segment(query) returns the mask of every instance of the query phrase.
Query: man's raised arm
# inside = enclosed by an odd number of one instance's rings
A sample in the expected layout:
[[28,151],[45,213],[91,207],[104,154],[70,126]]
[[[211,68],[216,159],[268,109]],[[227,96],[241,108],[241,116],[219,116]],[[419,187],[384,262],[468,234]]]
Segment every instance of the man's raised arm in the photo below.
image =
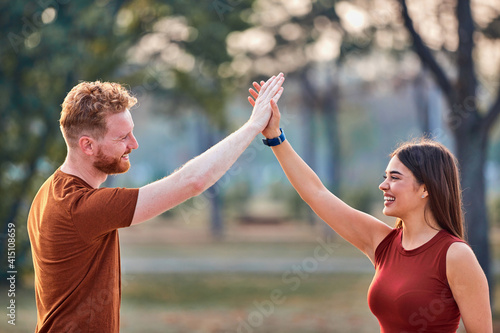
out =
[[270,100],[278,101],[283,91],[282,84],[285,77],[281,74],[271,77],[262,88],[256,101],[250,119],[240,128],[202,154],[189,161],[182,167],[167,177],[140,188],[138,199],[132,223],[137,224],[152,218],[170,209],[190,198],[200,194],[211,186],[222,177],[255,138],[268,124],[271,114]]

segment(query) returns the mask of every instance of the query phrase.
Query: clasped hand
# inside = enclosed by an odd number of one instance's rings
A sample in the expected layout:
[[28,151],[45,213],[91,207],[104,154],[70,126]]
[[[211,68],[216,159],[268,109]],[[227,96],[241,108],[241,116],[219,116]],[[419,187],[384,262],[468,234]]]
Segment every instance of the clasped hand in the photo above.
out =
[[284,80],[284,76],[281,72],[277,77],[273,76],[267,82],[261,81],[260,84],[256,82],[252,82],[255,89],[250,88],[249,92],[251,96],[247,97],[249,102],[254,108],[253,114],[256,114],[256,108],[270,106],[271,108],[271,114],[266,125],[262,131],[262,134],[267,138],[272,138],[280,136],[280,112],[277,103],[281,96],[284,89],[281,86]]

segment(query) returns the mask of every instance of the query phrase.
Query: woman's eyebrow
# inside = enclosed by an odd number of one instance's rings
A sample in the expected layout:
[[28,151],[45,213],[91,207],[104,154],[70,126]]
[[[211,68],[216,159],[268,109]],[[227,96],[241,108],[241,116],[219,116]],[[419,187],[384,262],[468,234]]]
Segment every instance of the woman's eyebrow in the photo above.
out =
[[387,174],[395,174],[403,176],[404,175],[400,172],[396,170],[392,170],[390,171],[386,171]]

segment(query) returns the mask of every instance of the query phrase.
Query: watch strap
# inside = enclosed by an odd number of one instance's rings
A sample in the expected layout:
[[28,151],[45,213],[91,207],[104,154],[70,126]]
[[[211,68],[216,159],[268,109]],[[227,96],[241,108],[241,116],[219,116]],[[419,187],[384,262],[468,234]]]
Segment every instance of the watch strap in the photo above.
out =
[[276,146],[280,144],[286,140],[286,138],[282,128],[280,128],[281,133],[280,136],[274,138],[268,139],[267,138],[263,139],[262,140],[265,145],[272,147],[272,146]]

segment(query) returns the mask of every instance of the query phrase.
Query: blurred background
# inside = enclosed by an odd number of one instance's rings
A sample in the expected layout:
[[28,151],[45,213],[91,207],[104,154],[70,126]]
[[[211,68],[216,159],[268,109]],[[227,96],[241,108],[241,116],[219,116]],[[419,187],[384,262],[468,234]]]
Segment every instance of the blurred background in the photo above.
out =
[[[395,221],[382,216],[383,200],[379,187],[391,151],[401,142],[426,135],[445,144],[455,153],[460,163],[468,239],[489,279],[496,331],[500,331],[500,309],[496,284],[499,278],[500,233],[500,3],[496,0],[356,0],[348,1],[304,0],[92,0],[0,0],[0,189],[0,275],[1,309],[8,307],[8,223],[16,225],[16,326],[9,325],[5,315],[0,321],[1,332],[32,332],[36,324],[31,255],[25,220],[35,192],[63,161],[66,151],[58,125],[60,106],[67,92],[81,81],[114,81],[126,85],[140,101],[132,111],[139,148],[131,154],[132,167],[127,174],[109,177],[105,186],[138,187],[164,177],[244,124],[252,111],[246,99],[251,83],[283,71],[286,75],[285,91],[279,103],[287,139],[333,192],[348,203],[393,225]],[[379,326],[367,307],[366,294],[374,271],[369,261],[317,219],[291,187],[269,148],[263,145],[257,138],[226,175],[208,191],[145,224],[120,231],[122,254],[121,332],[379,332]]]

